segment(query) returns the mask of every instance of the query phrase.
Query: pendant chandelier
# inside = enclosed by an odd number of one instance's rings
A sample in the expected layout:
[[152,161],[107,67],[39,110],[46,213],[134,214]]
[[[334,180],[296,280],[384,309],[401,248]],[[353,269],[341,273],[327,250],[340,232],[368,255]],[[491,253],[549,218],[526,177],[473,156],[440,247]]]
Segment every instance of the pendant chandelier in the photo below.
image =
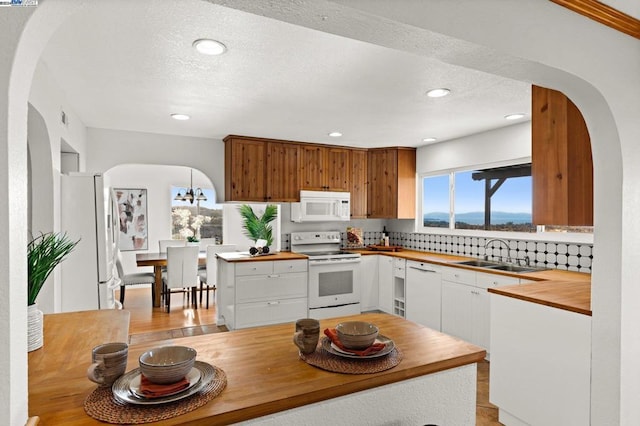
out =
[[207,197],[204,194],[201,188],[196,188],[194,191],[193,184],[193,169],[191,169],[191,183],[189,189],[180,190],[177,194],[174,200],[179,201],[187,201],[192,204],[196,201],[207,201]]

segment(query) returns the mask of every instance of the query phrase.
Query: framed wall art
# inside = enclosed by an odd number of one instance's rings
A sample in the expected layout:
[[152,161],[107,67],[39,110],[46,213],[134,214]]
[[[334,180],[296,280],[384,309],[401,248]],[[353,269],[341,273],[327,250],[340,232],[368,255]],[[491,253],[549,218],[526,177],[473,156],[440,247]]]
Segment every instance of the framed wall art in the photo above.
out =
[[148,250],[148,238],[147,193],[147,189],[135,189],[115,188],[114,190],[118,209],[119,243],[120,251],[144,250]]

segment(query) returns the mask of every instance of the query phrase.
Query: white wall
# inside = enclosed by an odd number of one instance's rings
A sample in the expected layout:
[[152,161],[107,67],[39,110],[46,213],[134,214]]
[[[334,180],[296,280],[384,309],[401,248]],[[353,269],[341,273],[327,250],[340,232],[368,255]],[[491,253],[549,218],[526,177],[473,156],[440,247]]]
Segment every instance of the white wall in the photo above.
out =
[[[31,168],[29,187],[30,194],[29,205],[31,213],[31,221],[28,227],[33,236],[37,236],[40,232],[63,231],[60,227],[60,187],[61,143],[63,139],[79,153],[81,170],[86,156],[86,127],[69,105],[64,94],[50,74],[45,64],[40,61],[34,75],[29,96],[29,124],[28,133]],[[61,304],[61,288],[60,269],[56,268],[45,284],[37,299],[40,309],[46,313],[59,312]],[[61,114],[63,110],[67,116],[67,125],[61,124]]]
[[480,168],[484,165],[497,166],[531,161],[531,121],[526,122],[502,128],[444,142],[427,145],[418,148],[416,155],[416,170],[418,175],[428,173],[444,171],[469,166]]
[[224,199],[224,144],[221,140],[191,137],[105,129],[89,128],[87,132],[88,143],[92,147],[88,154],[86,166],[88,171],[104,172],[117,165],[125,164],[173,165],[191,167],[200,171],[208,177],[216,189],[217,201],[221,203]]
[[[152,272],[154,268],[140,268],[135,265],[135,253],[158,252],[158,239],[171,239],[171,196],[170,191],[172,186],[185,187],[190,186],[190,168],[179,166],[142,165],[138,164],[126,164],[116,166],[105,172],[105,180],[112,188],[142,188],[147,189],[147,212],[148,250],[122,251],[124,273],[143,272]],[[201,171],[193,169],[193,187],[213,188],[211,181]]]

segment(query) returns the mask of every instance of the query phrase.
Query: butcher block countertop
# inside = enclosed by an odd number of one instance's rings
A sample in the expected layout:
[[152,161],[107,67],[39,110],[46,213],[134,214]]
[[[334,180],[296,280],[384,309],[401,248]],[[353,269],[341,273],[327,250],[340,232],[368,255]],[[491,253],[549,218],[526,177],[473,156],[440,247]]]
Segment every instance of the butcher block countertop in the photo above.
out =
[[97,385],[87,379],[86,372],[92,361],[91,352],[93,347],[108,342],[128,342],[130,312],[122,310],[96,310],[78,312],[51,314],[44,315],[44,344],[42,348],[28,353],[28,382],[29,416],[40,416],[40,425],[94,424],[99,423],[86,415],[83,408],[84,399]]
[[229,252],[217,254],[217,257],[228,262],[244,262],[267,261],[295,260],[302,259],[308,259],[308,256],[290,252],[280,252],[266,255],[252,256],[247,252]]
[[[449,369],[479,362],[485,358],[485,351],[481,348],[398,317],[387,314],[365,314],[357,316],[336,318],[321,321],[321,329],[335,326],[338,322],[348,320],[364,320],[376,324],[384,335],[392,339],[404,355],[400,364],[386,371],[370,374],[338,374],[316,368],[301,360],[292,339],[295,324],[291,323],[245,329],[222,333],[178,338],[164,343],[194,347],[198,351],[197,359],[221,368],[227,374],[227,386],[220,395],[202,407],[177,417],[162,421],[163,425],[187,424],[192,425],[214,425],[235,423],[309,404]],[[69,425],[102,424],[85,414],[82,403],[95,387],[85,376],[90,360],[90,351],[93,344],[122,339],[121,332],[108,331],[118,326],[125,312],[109,310],[80,313],[64,329],[60,327],[67,314],[62,314],[53,321],[45,315],[45,347],[29,355],[29,414],[40,416],[42,425]],[[127,371],[137,367],[139,355],[153,346],[153,342],[130,345]],[[113,315],[115,323],[105,318],[94,319],[98,315]],[[96,328],[92,333],[83,333],[81,339],[77,330],[87,331],[87,327]],[[58,337],[53,339],[50,333],[55,333]],[[53,331],[53,322],[58,324]]]
[[487,290],[492,293],[540,304],[591,316],[591,283],[588,281],[546,281],[517,285],[513,285],[490,288]]
[[363,255],[382,255],[402,258],[415,261],[432,263],[441,265],[474,270],[480,272],[516,277],[531,282],[518,285],[503,286],[490,288],[490,292],[527,301],[587,315],[591,315],[591,278],[590,274],[571,271],[565,271],[553,269],[524,273],[515,273],[457,264],[455,263],[472,259],[473,258],[444,254],[406,250],[395,252],[384,252],[365,250],[355,250]]

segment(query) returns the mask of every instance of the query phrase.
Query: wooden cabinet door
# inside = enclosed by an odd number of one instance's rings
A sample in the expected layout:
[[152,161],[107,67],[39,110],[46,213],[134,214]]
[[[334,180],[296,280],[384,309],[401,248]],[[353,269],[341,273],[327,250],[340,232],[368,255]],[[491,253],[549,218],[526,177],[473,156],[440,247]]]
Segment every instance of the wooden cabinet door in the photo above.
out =
[[583,117],[575,105],[563,93],[533,85],[532,90],[532,171],[533,193],[533,223],[542,225],[593,226],[593,170],[590,139]]
[[306,190],[349,191],[350,175],[349,165],[350,157],[348,148],[332,147],[312,145],[301,145],[301,187]]
[[265,201],[266,194],[265,173],[265,151],[266,147],[264,143],[260,141],[247,140],[239,138],[225,138],[225,201]]
[[351,182],[350,186],[351,200],[351,218],[367,218],[367,212],[367,150],[362,150],[354,149],[350,151],[351,157]]
[[301,164],[300,166],[301,184],[301,188],[307,190],[325,190],[325,163],[324,165],[325,152],[324,147],[312,145],[303,145],[300,145]]
[[267,142],[266,177],[266,195],[267,201],[292,202],[299,200],[300,182],[299,172],[300,166],[300,148],[299,144]]
[[368,218],[392,218],[396,216],[397,206],[397,151],[394,149],[373,149],[368,152],[368,174],[369,178],[368,193]]
[[325,185],[327,190],[331,191],[346,192],[350,191],[350,149],[342,148],[326,147],[324,154]]

